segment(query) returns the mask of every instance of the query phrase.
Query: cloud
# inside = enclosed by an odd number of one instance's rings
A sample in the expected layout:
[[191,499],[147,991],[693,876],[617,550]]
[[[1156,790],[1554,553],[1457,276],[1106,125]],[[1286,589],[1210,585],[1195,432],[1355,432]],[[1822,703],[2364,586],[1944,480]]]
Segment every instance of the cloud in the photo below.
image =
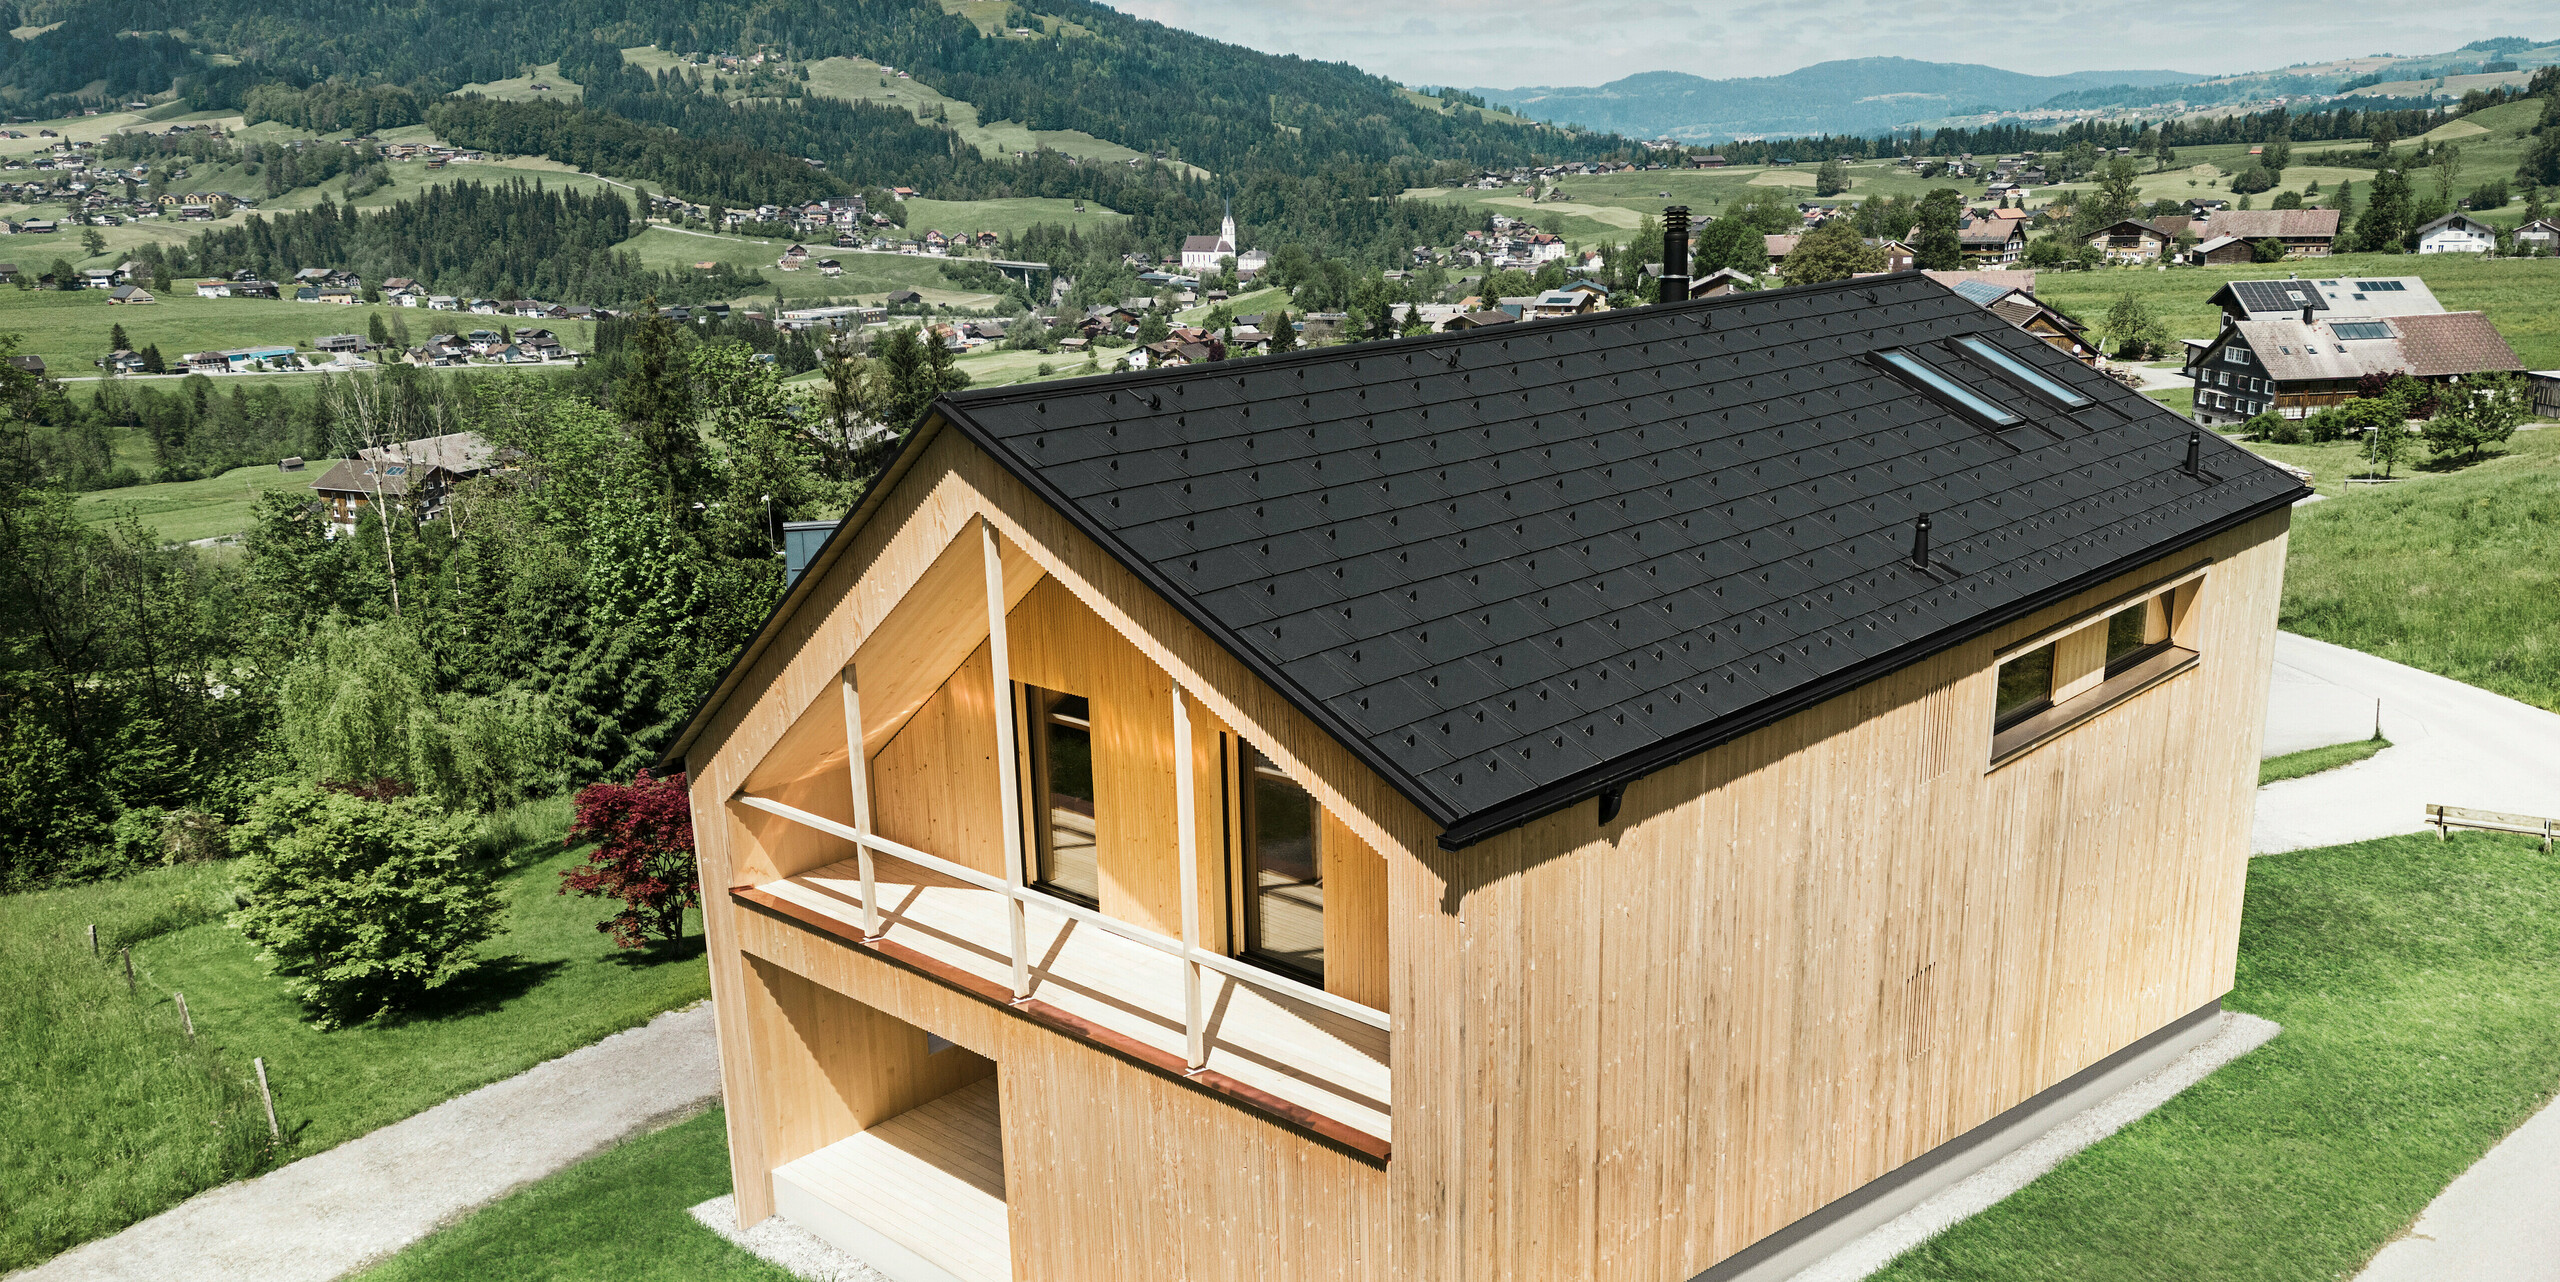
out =
[[2274,64],[2385,52],[2430,54],[2496,35],[2551,36],[2549,0],[2490,0],[2462,5],[2386,0],[2342,9],[2331,0],[2269,0],[2249,12],[2248,30],[2284,32],[2280,43],[2232,42],[2229,5],[2205,0],[2164,0],[2145,9],[2140,23],[2125,23],[2121,6],[2094,0],[2061,0],[2037,10],[2032,19],[1985,24],[1971,20],[1987,10],[1946,0],[1808,0],[1802,3],[1690,3],[1677,0],[1612,0],[1552,7],[1474,0],[1264,0],[1249,4],[1200,0],[1120,0],[1116,7],[1140,17],[1264,51],[1349,63],[1410,85],[1596,85],[1642,71],[1677,70],[1714,78],[1776,75],[1823,60],[1880,56],[1981,63],[2038,75],[2101,69],[2163,68],[2213,74],[2273,69]]

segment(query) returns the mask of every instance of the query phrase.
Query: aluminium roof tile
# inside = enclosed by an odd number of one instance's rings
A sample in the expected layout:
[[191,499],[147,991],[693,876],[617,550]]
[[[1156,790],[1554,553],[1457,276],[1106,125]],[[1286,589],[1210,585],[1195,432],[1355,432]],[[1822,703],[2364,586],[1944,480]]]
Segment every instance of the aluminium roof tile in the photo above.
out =
[[[2097,574],[2165,551],[2299,495],[2296,482],[2216,438],[2205,439],[2206,477],[2182,474],[2188,425],[1915,273],[1129,376],[959,394],[940,403],[945,418],[1018,474],[1463,840],[1675,758],[1842,679],[1881,672]],[[1889,346],[1909,347],[2026,415],[2027,424],[1996,432],[1957,414],[1867,359]],[[1978,335],[2099,403],[2072,415],[1957,363],[1939,340]],[[1930,513],[1935,571],[1909,567],[1911,521]]]

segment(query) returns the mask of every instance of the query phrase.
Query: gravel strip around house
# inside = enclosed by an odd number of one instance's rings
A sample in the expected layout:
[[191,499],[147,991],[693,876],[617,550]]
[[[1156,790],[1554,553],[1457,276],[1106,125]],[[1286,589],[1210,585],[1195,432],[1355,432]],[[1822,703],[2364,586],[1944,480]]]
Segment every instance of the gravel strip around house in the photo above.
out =
[[771,1216],[750,1229],[739,1230],[733,1196],[723,1195],[690,1208],[692,1217],[728,1241],[807,1282],[892,1282],[889,1276],[779,1216]]
[[331,1282],[398,1251],[515,1190],[633,1137],[689,1117],[718,1101],[719,1063],[710,1002],[674,1012],[259,1177],[212,1190],[108,1238],[84,1245],[10,1277],[10,1282]]

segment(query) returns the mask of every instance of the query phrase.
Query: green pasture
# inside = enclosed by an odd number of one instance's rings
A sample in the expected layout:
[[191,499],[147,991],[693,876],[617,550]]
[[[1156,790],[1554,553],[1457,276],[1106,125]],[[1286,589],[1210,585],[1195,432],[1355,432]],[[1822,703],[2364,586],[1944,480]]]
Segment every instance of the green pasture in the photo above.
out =
[[164,542],[188,542],[237,534],[249,528],[256,499],[267,492],[282,490],[303,493],[330,468],[330,460],[310,460],[303,471],[286,473],[273,464],[252,465],[194,481],[161,483],[82,493],[76,502],[81,520],[93,526],[118,522],[135,515]]
[[172,280],[172,288],[150,305],[109,305],[107,291],[21,290],[0,286],[0,331],[22,335],[21,351],[42,356],[56,378],[96,377],[103,373],[94,363],[109,352],[111,327],[121,324],[136,351],[157,344],[165,360],[174,365],[187,352],[289,343],[309,353],[317,337],[343,333],[367,334],[371,315],[404,320],[414,343],[434,333],[496,327],[500,323],[553,329],[571,349],[584,350],[592,344],[592,322],[524,320],[380,305],[343,305],[196,296],[194,278]]

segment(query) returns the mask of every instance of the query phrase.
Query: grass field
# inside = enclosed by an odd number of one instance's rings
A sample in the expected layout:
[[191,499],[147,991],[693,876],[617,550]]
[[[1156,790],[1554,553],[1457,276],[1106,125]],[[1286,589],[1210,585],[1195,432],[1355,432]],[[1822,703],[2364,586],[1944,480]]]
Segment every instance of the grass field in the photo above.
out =
[[[838,57],[809,62],[808,92],[847,101],[867,101],[904,108],[920,118],[945,124],[992,159],[1012,158],[1016,153],[1044,147],[1066,155],[1105,161],[1125,161],[1141,154],[1129,147],[1076,130],[1036,130],[1016,121],[981,122],[977,108],[966,100],[948,97],[924,83],[883,71],[878,63],[862,58]],[[994,6],[999,15],[1008,5]]]
[[256,496],[274,490],[306,491],[328,469],[328,460],[314,460],[302,472],[284,472],[272,465],[249,466],[195,481],[162,483],[83,493],[76,502],[81,520],[93,526],[122,520],[129,513],[136,514],[166,542],[189,542],[239,533],[248,528]]
[[2313,775],[2368,759],[2391,745],[2387,739],[2375,738],[2308,749],[2265,759],[2260,763],[2259,786]]
[[[120,323],[137,349],[155,344],[172,364],[185,353],[266,344],[293,344],[308,353],[318,336],[345,333],[366,334],[372,314],[404,320],[413,341],[423,341],[430,333],[524,323],[514,319],[368,305],[345,306],[258,299],[205,299],[195,295],[193,278],[175,281],[159,302],[145,306],[110,306],[105,290],[60,291],[0,289],[0,331],[22,334],[21,351],[41,355],[55,378],[95,377],[102,373],[94,363],[110,350],[110,330]],[[535,323],[554,330],[571,349],[584,350],[592,344],[591,322],[547,321]]]
[[2549,928],[2560,908],[2555,862],[2528,839],[2464,833],[2446,845],[2424,834],[2251,860],[2235,986],[2225,1004],[2281,1023],[2283,1033],[1996,1206],[1904,1256],[1875,1277],[1887,1281],[2050,1278],[2137,1282],[2311,1282],[2350,1277],[2456,1176],[2560,1089],[2560,933]]
[[495,1277],[536,1278],[551,1282],[792,1282],[792,1275],[728,1243],[690,1218],[689,1207],[731,1191],[723,1111],[716,1111],[638,1139],[543,1180],[426,1239],[357,1278],[364,1282],[472,1282]]
[[[504,932],[481,950],[490,962],[422,1012],[338,1032],[313,1029],[239,934],[218,919],[228,905],[226,865],[203,865],[107,885],[16,897],[0,904],[10,920],[0,946],[51,948],[52,956],[0,970],[0,1001],[22,1001],[23,975],[63,970],[79,959],[66,950],[87,921],[132,932],[144,999],[128,1017],[174,1025],[169,991],[184,992],[202,1043],[227,1074],[247,1073],[251,1056],[265,1057],[286,1139],[282,1160],[309,1155],[709,995],[698,932],[682,947],[623,952],[593,928],[606,912],[596,901],[557,895],[560,871],[579,861],[557,845],[569,815],[565,798],[523,806],[486,825],[504,863]],[[149,1099],[149,1064],[107,1073],[100,1065],[133,1063],[129,1057],[93,1058],[85,1041],[48,1053],[0,1056],[0,1098],[44,1098],[41,1111],[12,1107],[11,1117],[138,1114],[137,1125],[47,1127],[42,1150],[1,1163],[0,1268],[16,1267],[120,1227],[239,1171],[202,1157],[182,1162],[134,1139],[148,1121],[178,1110],[162,1127],[181,1137],[204,1124],[204,1112]],[[0,1021],[16,1037],[22,1020]]]
[[812,246],[815,257],[836,256],[846,269],[841,277],[829,278],[814,270],[782,273],[774,264],[791,243],[789,239],[714,235],[653,224],[621,245],[651,268],[690,269],[695,263],[715,261],[762,272],[769,284],[754,296],[729,301],[768,305],[778,292],[789,306],[813,306],[829,303],[880,303],[893,290],[914,289],[935,305],[976,308],[994,304],[996,295],[956,289],[941,270],[941,260],[909,255],[838,251]]
[[918,237],[927,229],[970,233],[988,231],[1017,236],[1032,226],[1044,224],[1089,229],[1124,223],[1128,216],[1088,201],[1080,213],[1071,199],[1026,197],[957,202],[912,198],[906,202],[907,232]]
[[[557,62],[533,68],[525,75],[498,81],[464,85],[457,93],[473,94],[504,101],[560,100],[574,102],[583,94],[580,86],[561,77]],[[538,83],[548,87],[539,92],[532,87]]]
[[[2517,433],[2505,455],[2456,471],[2386,486],[2356,487],[2357,492],[2298,510],[2293,519],[2281,627],[2467,682],[2548,709],[2560,710],[2560,428]],[[2289,461],[2308,450],[2351,451],[2352,446],[2252,447]]]
[[[121,882],[0,898],[0,1113],[9,1119],[0,1179],[0,1273],[17,1269],[166,1208],[196,1191],[250,1174],[272,1159],[253,1082],[208,1040],[188,1041],[174,1007],[155,986],[130,995],[116,961],[119,949],[217,920],[229,908],[225,867],[200,864],[149,872]],[[92,959],[84,936],[86,926],[97,926],[103,956]]]
[[2114,300],[2129,292],[2144,300],[2178,337],[2208,338],[2217,330],[2220,312],[2206,301],[2225,280],[2278,278],[2296,272],[2311,280],[2359,276],[2420,276],[2448,310],[2483,310],[2530,370],[2560,366],[2560,259],[2488,259],[2468,254],[2413,255],[2359,254],[2249,266],[2159,270],[2124,268],[2038,274],[2038,296],[2087,322],[2101,320]]

